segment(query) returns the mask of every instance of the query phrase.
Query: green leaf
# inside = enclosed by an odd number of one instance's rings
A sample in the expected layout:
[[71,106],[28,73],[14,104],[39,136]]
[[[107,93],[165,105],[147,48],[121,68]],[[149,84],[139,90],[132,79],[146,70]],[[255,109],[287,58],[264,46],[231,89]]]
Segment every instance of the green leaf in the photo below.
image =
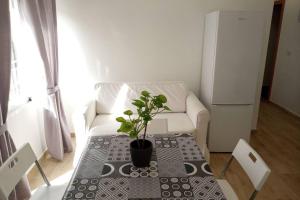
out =
[[145,120],[144,125],[146,121],[146,123],[152,120],[152,117],[148,114],[144,116],[143,118],[144,122]]
[[168,111],[172,111],[171,110],[168,106],[164,106],[163,108]]
[[[138,132],[142,127],[146,126],[148,122],[150,122],[155,114],[156,113],[162,110],[172,110],[167,106],[165,104],[167,101],[167,97],[162,94],[161,94],[157,96],[153,96],[147,91],[142,91],[140,96],[139,99],[133,99],[132,104],[137,107],[136,108],[138,116],[136,118],[132,117],[133,118],[130,117],[128,121],[122,117],[118,117],[116,120],[121,123],[120,128],[116,131],[126,133],[129,137],[133,138],[137,138],[139,133]],[[123,113],[128,116],[134,115],[133,114],[131,110],[127,110]]]
[[142,96],[141,95],[140,99],[145,102],[148,102],[148,99],[146,97]]
[[142,91],[141,94],[145,97],[150,97],[150,93],[147,91]]
[[153,100],[153,103],[156,108],[162,108],[163,106],[163,104],[158,97],[157,95]]
[[133,130],[129,133],[129,137],[132,138],[136,138],[138,134],[136,131]]
[[126,122],[126,120],[122,117],[118,117],[117,116],[116,121],[121,122]]
[[138,108],[137,111],[138,115],[141,116],[142,112],[141,108]]
[[134,127],[133,123],[129,122],[131,121],[125,121],[127,122],[123,122],[120,127],[119,129],[120,131],[121,132],[127,133],[130,132],[133,128]]
[[139,108],[145,107],[145,103],[143,101],[136,99],[131,103],[134,105]]
[[133,114],[134,113],[130,110],[126,110],[124,113],[124,114],[129,116]]
[[136,124],[140,122],[142,120],[136,119],[135,119],[132,121]]
[[167,98],[163,95],[161,94],[157,96],[159,101],[162,103],[166,103],[167,102]]

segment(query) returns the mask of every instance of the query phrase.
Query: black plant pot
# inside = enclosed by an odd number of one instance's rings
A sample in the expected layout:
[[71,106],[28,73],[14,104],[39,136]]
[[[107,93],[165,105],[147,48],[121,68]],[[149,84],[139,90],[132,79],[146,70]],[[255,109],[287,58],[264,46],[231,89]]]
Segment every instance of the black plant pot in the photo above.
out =
[[[153,147],[152,142],[148,140],[144,140],[140,139],[139,140],[135,140],[130,143],[130,151],[133,165],[140,168],[149,166],[150,161],[151,159]],[[143,143],[144,141],[144,145]]]

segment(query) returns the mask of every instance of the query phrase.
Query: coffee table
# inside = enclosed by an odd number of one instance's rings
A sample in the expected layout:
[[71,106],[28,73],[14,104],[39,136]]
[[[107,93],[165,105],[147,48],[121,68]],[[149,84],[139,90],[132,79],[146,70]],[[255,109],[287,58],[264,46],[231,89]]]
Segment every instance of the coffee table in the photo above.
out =
[[124,135],[104,136],[96,136],[90,137],[88,144],[75,171],[68,187],[64,195],[63,199],[85,199],[108,200],[125,200],[129,199],[134,200],[142,199],[149,200],[199,200],[226,200],[209,167],[196,143],[194,137],[190,134],[162,134],[157,134],[147,138],[153,143],[154,149],[151,161],[150,166],[145,168],[137,168],[131,165],[129,149],[129,143],[133,140]]

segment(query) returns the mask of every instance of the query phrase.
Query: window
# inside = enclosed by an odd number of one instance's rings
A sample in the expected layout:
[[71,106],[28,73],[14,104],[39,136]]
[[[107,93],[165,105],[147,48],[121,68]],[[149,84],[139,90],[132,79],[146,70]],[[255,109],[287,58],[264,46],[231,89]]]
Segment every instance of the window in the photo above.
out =
[[45,92],[45,81],[43,67],[43,63],[40,57],[37,45],[31,30],[21,17],[19,9],[17,0],[11,0],[10,3],[11,31],[12,38],[11,45],[11,82],[10,86],[9,107],[9,111],[12,111],[23,105],[32,99],[34,99],[36,103],[40,103],[40,99],[44,98]]
[[17,69],[18,65],[16,55],[15,48],[13,42],[11,44],[11,79],[10,96],[10,100],[16,99],[21,93],[20,87],[20,83],[18,81],[18,73]]
[[11,111],[21,105],[25,104],[30,98],[24,94],[20,80],[19,67],[16,52],[13,42],[12,41],[11,48],[11,80],[10,87],[9,106]]

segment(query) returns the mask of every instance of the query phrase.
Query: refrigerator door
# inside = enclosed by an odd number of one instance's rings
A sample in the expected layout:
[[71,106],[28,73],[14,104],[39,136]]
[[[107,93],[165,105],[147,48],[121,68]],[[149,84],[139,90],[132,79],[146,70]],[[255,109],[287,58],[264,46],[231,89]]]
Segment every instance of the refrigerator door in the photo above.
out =
[[218,26],[216,56],[213,92],[212,99],[212,104],[252,104],[254,103],[257,86],[258,76],[262,53],[264,22],[264,18],[261,12],[235,11],[221,11],[220,13]]
[[251,130],[251,124],[253,108],[253,105],[211,105],[211,119],[208,138],[209,138],[209,148],[211,152],[232,152],[240,138],[242,138],[249,142]]

